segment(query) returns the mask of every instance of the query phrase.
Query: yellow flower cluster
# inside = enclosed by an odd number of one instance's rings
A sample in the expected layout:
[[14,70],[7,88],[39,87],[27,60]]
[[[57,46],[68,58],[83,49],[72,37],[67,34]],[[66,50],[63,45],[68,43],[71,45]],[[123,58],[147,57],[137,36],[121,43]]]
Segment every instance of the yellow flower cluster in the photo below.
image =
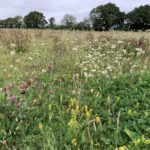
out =
[[90,120],[92,112],[92,109],[88,109],[88,106],[85,106],[84,110],[85,108],[85,112],[86,120]]
[[77,145],[77,141],[78,140],[74,139],[70,142],[75,146]]
[[125,146],[121,146],[120,148],[119,146],[119,150],[125,150]]
[[68,126],[71,128],[76,128],[78,126],[78,122],[77,122],[76,118],[71,118],[68,123]]
[[70,102],[69,107],[67,111],[70,112],[71,112],[71,118],[69,122],[68,121],[68,126],[71,128],[76,128],[78,126],[77,117],[80,112],[79,106],[77,101],[74,97],[72,100],[71,98],[71,104]]
[[146,144],[150,144],[150,139],[146,139],[144,135],[142,135],[140,139],[139,137],[136,141],[135,139],[133,143],[136,145],[140,144],[140,143],[148,145]]

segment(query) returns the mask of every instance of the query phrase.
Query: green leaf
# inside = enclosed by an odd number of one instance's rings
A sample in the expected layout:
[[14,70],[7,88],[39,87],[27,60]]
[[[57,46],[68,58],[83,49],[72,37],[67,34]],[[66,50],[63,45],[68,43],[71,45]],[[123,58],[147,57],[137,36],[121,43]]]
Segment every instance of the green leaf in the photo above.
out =
[[124,130],[126,134],[130,137],[131,140],[133,140],[137,139],[138,136],[137,133],[134,132],[127,128],[124,129]]

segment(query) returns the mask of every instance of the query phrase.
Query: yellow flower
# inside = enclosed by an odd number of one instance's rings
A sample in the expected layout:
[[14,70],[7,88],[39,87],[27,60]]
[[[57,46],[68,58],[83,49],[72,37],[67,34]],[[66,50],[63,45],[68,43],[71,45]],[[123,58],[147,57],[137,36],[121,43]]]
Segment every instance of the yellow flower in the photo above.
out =
[[121,146],[123,147],[119,147],[119,150],[125,150],[125,146]]
[[71,106],[72,106],[76,105],[77,101],[75,98],[72,98],[71,101]]
[[145,117],[148,117],[148,112],[144,112]]
[[88,106],[86,104],[85,108],[85,112],[89,111],[88,110]]
[[76,119],[77,118],[71,118],[69,122],[68,121],[68,125],[70,128],[74,128],[77,127],[78,123]]
[[48,106],[50,111],[52,109],[52,105],[50,104]]
[[89,120],[91,116],[91,115],[90,111],[87,111],[86,114],[86,119]]
[[137,145],[142,141],[139,139],[138,139],[134,141],[134,144]]
[[144,143],[146,144],[150,144],[150,139],[145,139]]
[[43,130],[41,129],[43,129],[43,124],[41,123],[39,123],[39,129]]
[[128,115],[131,115],[132,114],[132,110],[130,108],[128,111]]
[[75,146],[77,145],[77,141],[78,140],[74,139],[70,142]]
[[101,120],[100,117],[96,117],[95,120],[96,123],[100,123]]
[[27,146],[27,150],[30,150],[30,148],[31,147]]
[[141,138],[142,142],[146,141],[145,140],[145,136],[143,134]]

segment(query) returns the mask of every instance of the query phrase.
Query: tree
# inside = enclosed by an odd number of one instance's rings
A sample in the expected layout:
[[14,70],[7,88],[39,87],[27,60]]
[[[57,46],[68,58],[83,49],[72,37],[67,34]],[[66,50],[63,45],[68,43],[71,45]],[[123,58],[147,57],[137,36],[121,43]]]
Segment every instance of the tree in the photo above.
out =
[[15,28],[19,28],[23,27],[24,22],[23,21],[23,17],[21,16],[17,16],[13,18],[14,22],[14,26]]
[[76,24],[76,19],[73,15],[68,14],[64,15],[64,16],[61,22],[62,22],[63,25],[67,28],[72,29]]
[[44,14],[36,11],[32,11],[34,12],[31,12],[27,15],[24,17],[24,22],[27,28],[44,28],[47,23],[46,19],[45,21],[45,16],[43,15]]
[[113,27],[114,26],[118,28],[121,28],[123,26],[124,20],[124,13],[120,11],[120,10],[116,5],[111,3],[107,3],[107,4],[99,6],[93,9],[90,13],[90,17],[93,24],[93,27],[94,29],[99,31],[100,30],[107,30]]
[[129,29],[133,29],[137,30],[144,29],[149,29],[150,27],[150,5],[146,5],[142,6],[139,6],[141,7],[136,8],[132,11],[127,14],[126,19],[127,24],[129,27]]
[[53,17],[52,16],[49,20],[49,26],[50,28],[54,28],[55,26],[55,18]]
[[89,19],[88,18],[84,18],[83,21],[79,22],[76,26],[76,29],[81,30],[90,30],[91,28],[91,23]]
[[21,16],[17,16],[13,18],[7,18],[3,20],[0,21],[0,27],[5,28],[21,28],[23,25],[23,18]]

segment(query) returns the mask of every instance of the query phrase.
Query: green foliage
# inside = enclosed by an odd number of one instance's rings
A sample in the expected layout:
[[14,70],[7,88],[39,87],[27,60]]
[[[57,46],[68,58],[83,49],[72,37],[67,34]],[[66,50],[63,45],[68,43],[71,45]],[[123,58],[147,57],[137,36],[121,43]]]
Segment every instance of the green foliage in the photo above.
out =
[[121,28],[122,24],[123,26],[124,18],[124,13],[120,12],[119,8],[114,4],[110,3],[104,5],[102,5],[95,8],[90,12],[90,16],[93,24],[93,29],[97,30],[98,31],[103,30],[107,30],[114,26],[117,28]]
[[76,29],[81,30],[91,30],[91,24],[90,20],[85,18],[82,22],[80,22],[76,25]]
[[150,5],[143,5],[145,6],[141,6],[136,8],[130,12],[128,13],[126,17],[129,28],[132,29],[140,30],[141,29],[145,30],[150,28]]
[[0,20],[0,27],[3,28],[19,28],[23,27],[23,18],[21,16],[17,16],[13,18],[9,18],[2,20]]
[[46,19],[45,21],[45,16],[43,15],[44,14],[36,11],[32,11],[34,12],[31,12],[27,15],[24,17],[24,22],[27,28],[44,28],[47,23]]
[[[49,75],[44,75],[41,79],[41,83],[39,91],[37,91],[36,85],[32,85],[25,93],[25,95],[21,95],[17,89],[13,91],[17,94],[17,99],[21,104],[20,108],[16,108],[15,103],[10,99],[8,95],[1,94],[1,107],[0,112],[2,121],[0,123],[1,131],[0,138],[7,139],[9,148],[15,146],[23,149],[28,146],[33,149],[44,149],[44,147],[51,148],[64,149],[65,147],[72,148],[77,147],[83,149],[89,149],[93,147],[92,149],[113,149],[116,145],[120,146],[124,145],[129,148],[136,149],[137,145],[133,142],[144,135],[146,141],[149,137],[148,127],[149,125],[149,96],[150,87],[146,84],[150,82],[150,78],[149,74],[137,75],[132,74],[130,75],[125,75],[113,80],[101,79],[89,80],[82,85],[82,92],[78,99],[71,99],[72,96],[71,89],[74,89],[74,83],[70,82],[70,78],[67,74],[65,77],[58,77],[64,82],[56,82],[57,79],[53,80]],[[149,144],[143,143],[139,144],[138,148],[144,148],[148,150]],[[100,116],[101,120],[100,124],[95,122],[95,116]],[[48,94],[51,89],[54,93]],[[90,93],[92,87],[94,93]],[[72,139],[76,139],[77,141],[72,141]],[[98,91],[101,95],[97,95]],[[90,116],[86,115],[90,112]],[[120,111],[120,117],[118,115]],[[71,142],[77,142],[77,144]],[[76,122],[74,119],[75,116]]]

